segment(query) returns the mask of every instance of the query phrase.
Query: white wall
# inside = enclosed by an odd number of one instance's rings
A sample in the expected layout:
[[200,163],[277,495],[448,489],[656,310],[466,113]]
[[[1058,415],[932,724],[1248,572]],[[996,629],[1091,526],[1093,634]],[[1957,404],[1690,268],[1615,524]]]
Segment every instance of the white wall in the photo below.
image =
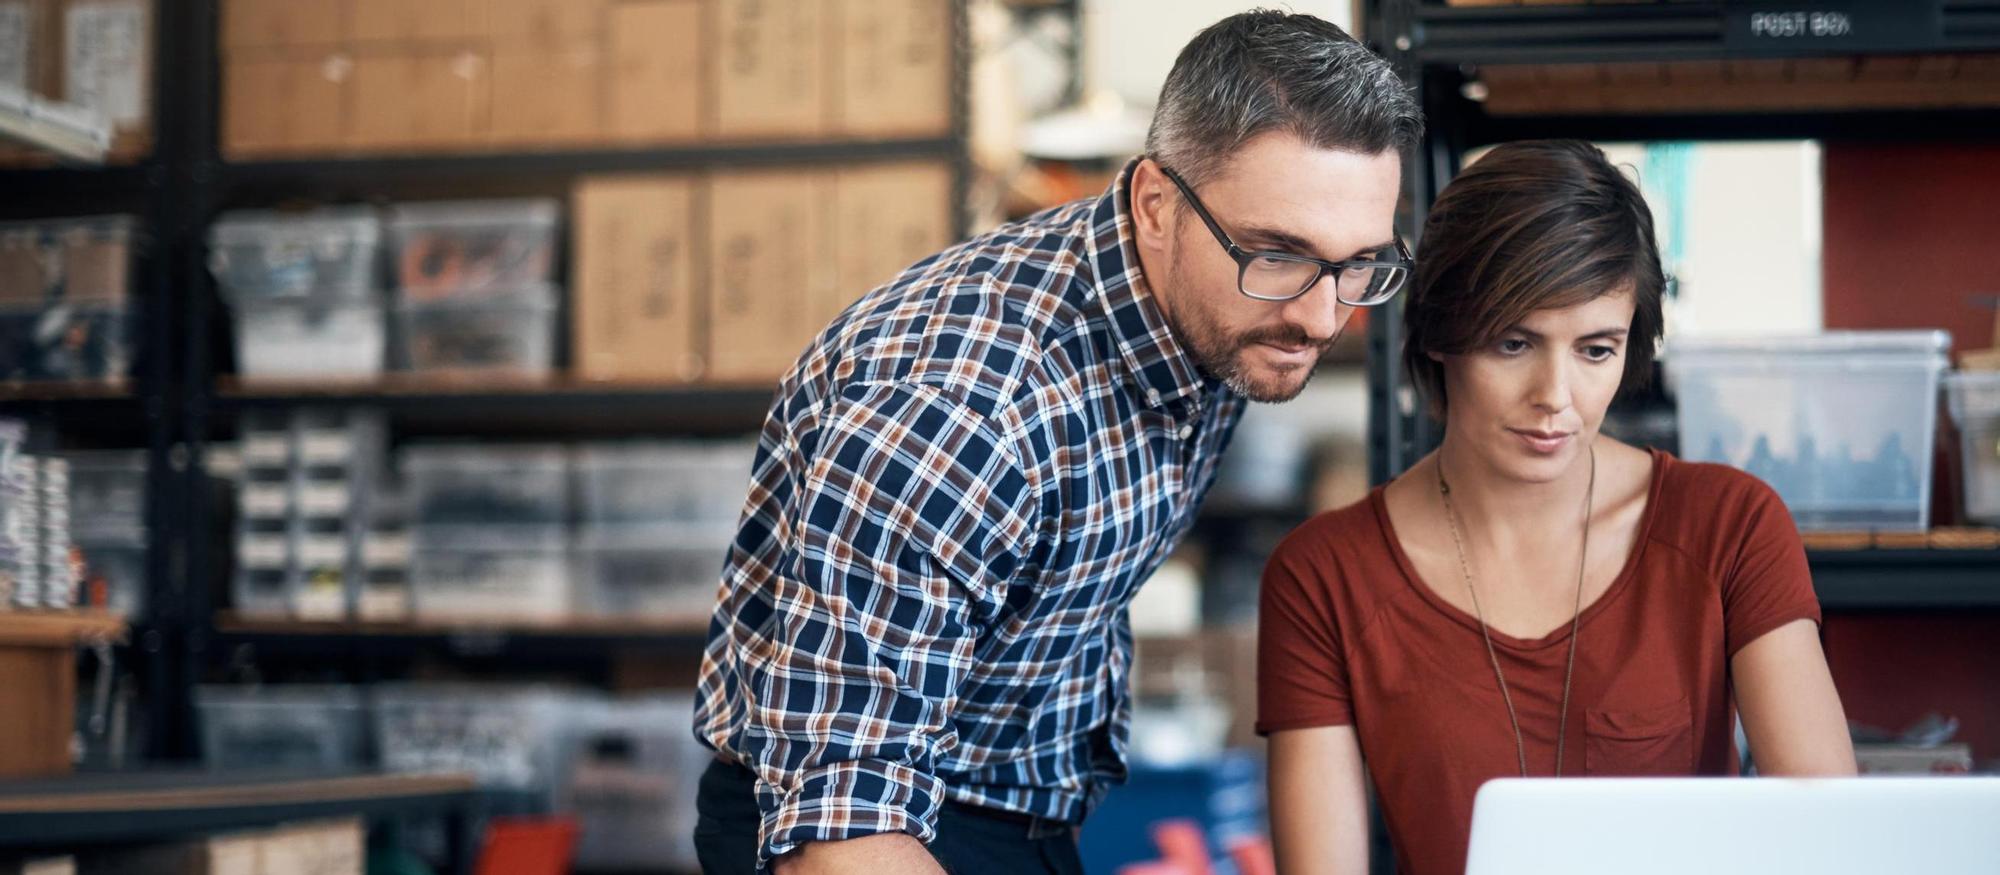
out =
[[[1698,144],[1694,146],[1686,194],[1682,264],[1667,266],[1679,279],[1679,297],[1669,313],[1669,332],[1708,335],[1792,334],[1817,332],[1823,325],[1820,276],[1821,210],[1820,148],[1814,141]],[[1672,247],[1669,206],[1643,176],[1646,165],[1644,148],[1631,143],[1604,146],[1612,162],[1637,169],[1653,210],[1663,254]]]
[[1323,17],[1351,31],[1351,0],[1301,0],[1257,3],[1232,0],[1084,0],[1087,63],[1090,84],[1114,89],[1130,106],[1151,108],[1157,99],[1158,91],[1181,48],[1196,32],[1231,14],[1260,6],[1270,6]]

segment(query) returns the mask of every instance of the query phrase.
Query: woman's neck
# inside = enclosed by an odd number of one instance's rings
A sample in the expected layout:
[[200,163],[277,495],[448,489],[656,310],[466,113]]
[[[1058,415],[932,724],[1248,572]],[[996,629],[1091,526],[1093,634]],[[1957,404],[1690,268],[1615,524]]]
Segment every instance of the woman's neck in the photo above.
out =
[[1474,539],[1495,546],[1569,542],[1578,535],[1586,491],[1591,488],[1592,450],[1587,446],[1561,476],[1549,482],[1529,482],[1510,477],[1487,464],[1483,458],[1467,450],[1467,444],[1448,435],[1433,457],[1428,486],[1434,492],[1440,467],[1451,492],[1451,502],[1460,522]]

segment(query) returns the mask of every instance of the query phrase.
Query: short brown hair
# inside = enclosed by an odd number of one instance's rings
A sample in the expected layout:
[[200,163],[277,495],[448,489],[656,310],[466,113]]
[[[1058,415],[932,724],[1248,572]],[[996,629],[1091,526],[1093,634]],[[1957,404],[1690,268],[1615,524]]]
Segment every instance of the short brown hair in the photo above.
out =
[[1618,170],[1595,145],[1576,140],[1517,141],[1496,147],[1451,182],[1432,204],[1420,241],[1410,293],[1404,308],[1403,364],[1434,416],[1442,417],[1447,406],[1443,367],[1428,354],[1460,354],[1491,344],[1534,311],[1574,306],[1631,286],[1636,306],[1627,342],[1621,393],[1642,387],[1648,382],[1663,328],[1661,301],[1665,286],[1650,211],[1637,185]]

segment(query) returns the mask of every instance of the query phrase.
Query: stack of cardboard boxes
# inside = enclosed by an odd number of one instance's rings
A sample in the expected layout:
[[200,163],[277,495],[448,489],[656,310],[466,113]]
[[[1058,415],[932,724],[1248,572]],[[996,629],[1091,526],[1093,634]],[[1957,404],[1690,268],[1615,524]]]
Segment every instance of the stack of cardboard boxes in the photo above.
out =
[[950,244],[954,234],[952,167],[941,162],[849,166],[832,169],[743,171],[694,176],[599,177],[581,181],[573,197],[573,373],[588,381],[763,385],[785,372],[816,334],[848,305],[917,260]]
[[[0,0],[0,87],[14,87],[46,99],[71,103],[103,113],[113,126],[112,160],[130,160],[150,151],[153,86],[153,0]],[[53,160],[48,153],[9,144],[0,144],[0,162],[12,164]]]
[[223,17],[223,149],[232,159],[288,155],[678,144],[697,142],[942,136],[949,132],[953,58],[951,0],[317,0],[226,0]]

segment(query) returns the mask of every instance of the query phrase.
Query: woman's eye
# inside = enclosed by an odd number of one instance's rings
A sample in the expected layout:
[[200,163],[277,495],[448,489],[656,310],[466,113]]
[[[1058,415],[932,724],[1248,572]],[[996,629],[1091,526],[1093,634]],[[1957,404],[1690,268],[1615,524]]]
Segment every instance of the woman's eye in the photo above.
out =
[[1613,347],[1603,345],[1586,347],[1584,353],[1587,359],[1594,362],[1608,361],[1616,356],[1617,350]]
[[1524,352],[1529,348],[1526,341],[1519,339],[1503,339],[1497,346],[1498,351],[1505,355],[1517,355]]

